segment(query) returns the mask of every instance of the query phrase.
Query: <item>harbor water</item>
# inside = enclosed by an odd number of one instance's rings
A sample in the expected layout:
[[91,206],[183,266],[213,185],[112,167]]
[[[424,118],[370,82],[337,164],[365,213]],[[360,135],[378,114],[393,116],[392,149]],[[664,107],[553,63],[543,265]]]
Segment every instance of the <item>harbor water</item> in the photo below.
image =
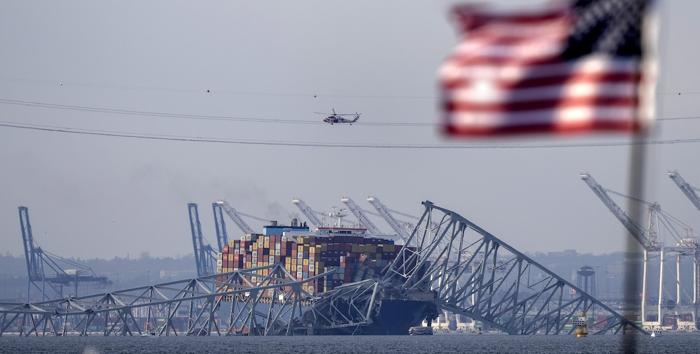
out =
[[[518,336],[496,335],[436,335],[434,336],[307,336],[285,337],[86,337],[38,337],[22,338],[7,336],[0,337],[0,353],[77,353],[81,354],[118,353],[272,353],[278,354],[291,353],[432,353],[621,353],[621,336],[591,336],[584,338],[576,338],[572,336]],[[700,334],[666,334],[657,338],[645,337],[638,337],[638,353],[696,353],[700,351]]]

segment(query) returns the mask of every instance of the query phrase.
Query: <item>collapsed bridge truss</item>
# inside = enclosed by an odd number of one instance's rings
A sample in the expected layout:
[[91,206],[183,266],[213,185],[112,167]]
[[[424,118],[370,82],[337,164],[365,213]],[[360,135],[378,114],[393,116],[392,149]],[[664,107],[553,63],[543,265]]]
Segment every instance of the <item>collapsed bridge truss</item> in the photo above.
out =
[[570,322],[582,316],[586,316],[589,328],[595,334],[618,333],[624,330],[634,330],[644,332],[641,328],[606,305],[462,216],[426,201],[425,210],[407,242],[411,247],[404,247],[385,274],[384,281],[399,283],[404,290],[430,288],[437,293],[438,305],[441,309],[482,321],[498,329],[511,334],[552,334],[571,333],[574,329]]
[[0,304],[0,335],[9,332],[23,336],[70,335],[152,335],[156,336],[183,335],[225,335],[246,334],[251,335],[292,334],[295,322],[312,296],[301,288],[304,283],[313,282],[328,274],[323,274],[303,280],[296,280],[280,264],[177,281],[88,296],[67,298],[28,304]]
[[[585,316],[590,332],[596,334],[619,333],[627,330],[645,333],[641,328],[598,300],[460,215],[426,201],[423,215],[398,255],[379,277],[343,285],[318,297],[303,291],[303,284],[321,281],[329,272],[298,281],[279,264],[88,296],[68,298],[27,304],[0,304],[0,335],[13,333],[24,336],[61,335],[283,335],[318,333],[347,328],[347,333],[362,333],[361,327],[377,326],[376,317],[388,301],[404,300],[414,301],[480,321],[491,327],[510,334],[564,334],[573,332],[572,322]],[[427,310],[421,314],[430,317],[432,312]]]

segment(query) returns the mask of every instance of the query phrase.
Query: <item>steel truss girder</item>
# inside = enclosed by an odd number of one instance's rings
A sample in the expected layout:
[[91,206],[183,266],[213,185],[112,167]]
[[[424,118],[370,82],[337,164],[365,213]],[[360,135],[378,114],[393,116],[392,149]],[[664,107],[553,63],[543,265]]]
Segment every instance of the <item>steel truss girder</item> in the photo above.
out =
[[304,322],[315,330],[323,330],[343,328],[358,328],[362,326],[370,325],[373,321],[373,316],[377,310],[378,298],[380,287],[380,283],[373,279],[369,279],[363,281],[352,283],[338,287],[326,293],[315,301],[304,317]]
[[279,264],[147,286],[87,296],[67,298],[28,304],[0,304],[0,335],[11,333],[23,336],[96,335],[120,335],[124,336],[143,335],[165,336],[174,335],[269,335],[292,334],[312,296],[301,286],[326,276],[328,273],[298,281]]
[[617,333],[626,330],[634,330],[644,333],[641,328],[586,292],[554,273],[457,213],[437,206],[430,201],[423,202],[425,210],[406,243],[394,261],[386,269],[384,280],[400,285],[404,289],[430,289],[437,292],[438,304],[442,309],[481,321],[510,334],[560,334],[573,332],[572,320],[584,314],[588,315],[589,330],[594,334]]

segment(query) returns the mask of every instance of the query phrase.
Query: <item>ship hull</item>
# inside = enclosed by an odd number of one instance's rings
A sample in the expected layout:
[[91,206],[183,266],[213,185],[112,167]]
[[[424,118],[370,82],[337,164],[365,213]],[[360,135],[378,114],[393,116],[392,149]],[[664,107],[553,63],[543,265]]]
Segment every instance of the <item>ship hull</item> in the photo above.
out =
[[398,299],[387,299],[382,301],[378,312],[373,318],[371,323],[366,325],[358,326],[335,328],[314,329],[313,334],[328,335],[408,335],[411,327],[420,325],[425,319],[430,317],[437,312],[437,307],[433,301],[408,300]]

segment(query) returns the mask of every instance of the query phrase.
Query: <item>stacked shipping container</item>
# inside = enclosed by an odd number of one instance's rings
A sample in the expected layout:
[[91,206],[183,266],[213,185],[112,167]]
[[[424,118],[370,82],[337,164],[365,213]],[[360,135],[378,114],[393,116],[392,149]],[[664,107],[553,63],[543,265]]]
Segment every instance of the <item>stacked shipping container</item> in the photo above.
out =
[[[225,246],[218,263],[218,272],[227,272],[277,264],[283,264],[286,270],[297,279],[304,279],[333,270],[337,270],[333,275],[304,285],[304,290],[311,293],[319,293],[328,291],[342,284],[371,278],[380,274],[383,268],[393,260],[400,248],[391,240],[377,238],[353,236],[298,236],[294,238],[281,235],[248,234],[237,240],[232,240]],[[264,269],[260,275],[267,275]]]

